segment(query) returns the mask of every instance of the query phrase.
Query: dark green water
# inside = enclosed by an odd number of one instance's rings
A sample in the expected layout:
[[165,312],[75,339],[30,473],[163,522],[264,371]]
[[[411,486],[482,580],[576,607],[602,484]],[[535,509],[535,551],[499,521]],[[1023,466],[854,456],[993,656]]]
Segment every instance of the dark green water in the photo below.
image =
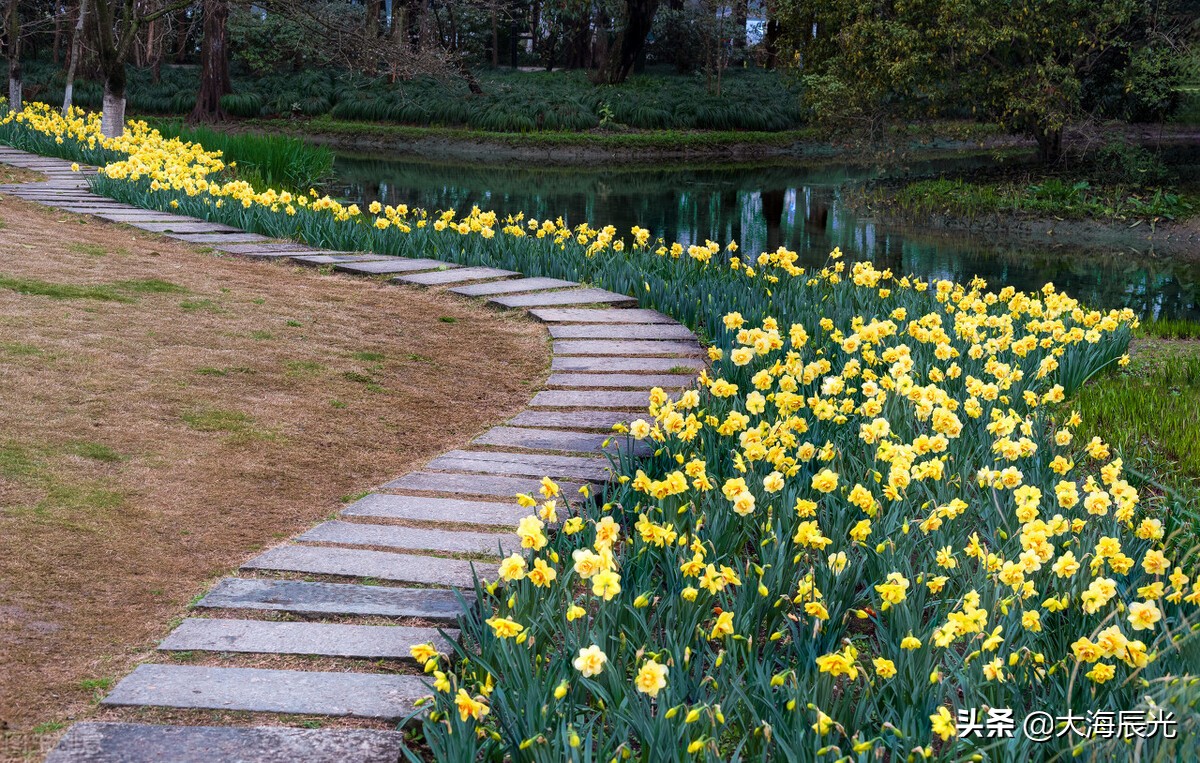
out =
[[[744,255],[784,246],[799,253],[802,265],[819,268],[836,245],[851,259],[868,259],[897,273],[965,281],[978,274],[997,289],[1005,285],[1032,291],[1049,281],[1093,307],[1131,307],[1143,317],[1200,319],[1200,266],[1131,253],[1128,240],[1063,251],[1045,243],[1005,243],[995,236],[897,228],[855,214],[841,199],[841,189],[849,182],[870,177],[871,172],[852,166],[764,165],[727,167],[647,166],[588,167],[488,166],[475,163],[339,155],[332,189],[340,196],[359,201],[469,211],[473,204],[503,214],[522,212],[537,219],[562,216],[570,224],[614,225],[622,236],[637,224],[670,242],[691,243],[738,241]],[[969,165],[968,160],[955,160],[907,168],[914,174]]]

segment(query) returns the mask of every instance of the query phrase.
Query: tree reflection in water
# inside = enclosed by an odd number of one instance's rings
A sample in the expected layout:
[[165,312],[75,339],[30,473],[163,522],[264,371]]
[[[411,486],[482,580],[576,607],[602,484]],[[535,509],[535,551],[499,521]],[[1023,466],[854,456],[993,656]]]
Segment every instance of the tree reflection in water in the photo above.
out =
[[[685,244],[737,240],[745,257],[783,246],[798,252],[802,266],[821,267],[835,245],[853,259],[872,259],[878,267],[931,279],[944,278],[965,281],[978,274],[996,288],[1006,285],[1029,291],[1049,282],[1096,307],[1130,307],[1144,317],[1200,318],[1200,265],[1138,257],[1119,244],[1065,252],[1029,243],[1003,243],[993,235],[895,228],[858,216],[841,201],[839,188],[847,182],[872,177],[870,170],[844,165],[804,166],[774,162],[754,165],[570,167],[490,166],[465,162],[338,156],[333,192],[358,201],[467,211],[474,205],[504,214],[522,212],[537,219],[561,216],[570,224],[614,225],[622,236],[637,224],[668,240]],[[915,172],[963,166],[980,160],[959,159],[910,167]]]

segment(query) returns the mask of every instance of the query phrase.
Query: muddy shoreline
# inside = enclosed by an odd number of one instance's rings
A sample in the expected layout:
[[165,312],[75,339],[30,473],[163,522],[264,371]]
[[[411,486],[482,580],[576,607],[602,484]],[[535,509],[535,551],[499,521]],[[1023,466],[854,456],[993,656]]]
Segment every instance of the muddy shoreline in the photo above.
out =
[[1184,263],[1200,263],[1200,216],[1180,221],[1130,221],[1086,219],[1067,219],[1021,215],[983,215],[969,219],[947,214],[932,214],[919,219],[891,207],[889,203],[867,198],[860,193],[851,192],[843,195],[843,201],[864,218],[903,232],[916,233],[930,238],[970,236],[991,241],[998,246],[1029,245],[1056,251],[1097,256],[1133,256],[1155,259],[1170,259]]

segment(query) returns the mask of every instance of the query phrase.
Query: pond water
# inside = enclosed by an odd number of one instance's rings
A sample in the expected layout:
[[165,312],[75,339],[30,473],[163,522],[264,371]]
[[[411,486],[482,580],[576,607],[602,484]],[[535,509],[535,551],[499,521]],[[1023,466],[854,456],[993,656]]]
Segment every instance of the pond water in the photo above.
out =
[[[861,167],[826,164],[811,166],[772,163],[730,166],[693,166],[539,167],[533,162],[520,166],[339,154],[331,189],[336,195],[357,201],[467,211],[474,205],[505,215],[520,212],[539,219],[562,216],[568,224],[612,225],[624,236],[637,224],[670,242],[691,243],[738,241],[744,254],[786,247],[799,253],[802,266],[820,268],[836,245],[851,259],[869,259],[898,273],[965,281],[979,274],[995,289],[1008,284],[1023,290],[1036,290],[1048,281],[1094,307],[1130,307],[1143,317],[1200,319],[1200,266],[1133,254],[1119,244],[1076,250],[1056,250],[1045,244],[1002,243],[997,236],[917,230],[881,224],[855,213],[841,198],[845,184],[873,176]],[[908,167],[915,173],[962,166],[971,160],[957,159]]]

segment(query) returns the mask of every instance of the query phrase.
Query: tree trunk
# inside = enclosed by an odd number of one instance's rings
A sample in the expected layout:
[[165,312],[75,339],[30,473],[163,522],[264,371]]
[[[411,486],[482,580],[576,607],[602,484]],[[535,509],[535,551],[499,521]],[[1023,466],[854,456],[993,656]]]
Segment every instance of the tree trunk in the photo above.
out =
[[379,35],[379,20],[382,4],[382,0],[368,0],[365,5],[365,34],[368,39],[376,39]]
[[1035,136],[1038,146],[1039,159],[1043,164],[1050,165],[1059,163],[1062,158],[1062,128],[1055,129],[1047,128],[1039,128]]
[[106,78],[103,100],[101,127],[101,133],[107,137],[120,137],[124,132],[124,117],[126,104],[123,66],[119,82],[114,82],[112,78]]
[[[61,44],[63,29],[62,16],[57,14],[55,16],[53,41],[52,42],[52,63],[57,66],[60,62],[61,54]],[[67,7],[64,11],[70,11]]]
[[643,49],[658,8],[659,0],[625,0],[624,23],[598,79],[609,84],[616,84],[624,81],[632,70]]
[[221,98],[232,91],[229,73],[227,35],[227,23],[229,12],[228,0],[205,0],[203,37],[201,53],[202,69],[196,104],[189,118],[191,123],[209,123],[226,121],[227,116],[221,105]]
[[79,60],[82,54],[82,41],[88,0],[80,0],[79,14],[75,26],[64,90],[64,99],[62,112],[63,118],[67,117],[73,104],[73,87]]
[[732,47],[735,55],[739,60],[744,58],[747,37],[749,9],[749,0],[736,0],[734,7],[734,22]]
[[18,0],[9,0],[5,29],[5,46],[8,59],[9,81],[9,108],[12,113],[20,112],[23,106],[21,56],[21,37],[22,33]]
[[778,53],[779,39],[781,31],[779,22],[773,18],[769,18],[767,22],[766,27],[764,43],[766,50],[765,68],[772,70],[776,68],[778,60]]
[[497,12],[493,9],[491,13],[491,61],[493,68],[498,68],[499,64],[499,22]]
[[184,8],[176,12],[175,16],[176,40],[176,47],[173,58],[175,64],[183,64],[187,55],[188,42],[191,30],[191,22],[188,16],[188,10]]
[[566,57],[566,68],[587,68],[591,57],[592,40],[591,17],[589,13],[585,13],[582,17],[576,20],[572,26],[568,46],[568,51]]

